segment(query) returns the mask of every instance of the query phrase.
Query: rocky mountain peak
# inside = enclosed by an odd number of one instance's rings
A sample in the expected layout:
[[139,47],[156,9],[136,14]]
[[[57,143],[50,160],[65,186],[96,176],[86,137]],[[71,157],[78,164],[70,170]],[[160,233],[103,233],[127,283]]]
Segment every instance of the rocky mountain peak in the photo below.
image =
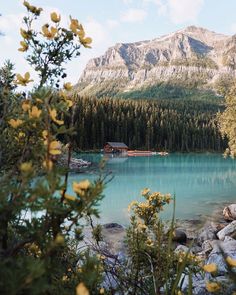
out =
[[212,87],[216,80],[222,76],[227,75],[235,76],[236,64],[236,37],[221,34],[200,27],[190,26],[167,35],[161,36],[152,40],[148,40],[131,43],[117,43],[115,46],[108,48],[104,55],[90,60],[79,80],[78,84],[83,93],[92,89],[96,92],[96,88],[100,90],[106,87],[107,83],[114,86],[112,89],[116,92],[126,92],[155,85],[159,83],[167,83],[172,84],[180,83],[191,85],[194,80],[194,84],[203,87]]

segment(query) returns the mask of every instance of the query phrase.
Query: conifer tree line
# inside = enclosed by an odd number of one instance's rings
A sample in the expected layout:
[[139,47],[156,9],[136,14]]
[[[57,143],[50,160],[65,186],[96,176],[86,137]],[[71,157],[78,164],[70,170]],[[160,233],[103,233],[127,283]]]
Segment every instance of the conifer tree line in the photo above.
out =
[[227,142],[226,138],[222,138],[217,125],[216,115],[222,108],[219,103],[215,103],[184,100],[133,100],[103,97],[99,99],[92,97],[78,97],[74,120],[75,124],[76,134],[74,137],[74,148],[78,150],[82,150],[101,149],[107,141],[117,141],[126,143],[130,149],[143,149],[177,151],[185,152],[196,151],[222,151],[227,147]]

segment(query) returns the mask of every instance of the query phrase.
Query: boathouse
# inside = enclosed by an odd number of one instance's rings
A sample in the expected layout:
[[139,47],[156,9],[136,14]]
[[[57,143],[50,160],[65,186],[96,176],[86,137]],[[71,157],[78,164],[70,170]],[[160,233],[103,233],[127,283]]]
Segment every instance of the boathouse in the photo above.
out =
[[126,153],[128,150],[128,146],[125,144],[121,142],[107,142],[104,147],[104,152],[107,153]]

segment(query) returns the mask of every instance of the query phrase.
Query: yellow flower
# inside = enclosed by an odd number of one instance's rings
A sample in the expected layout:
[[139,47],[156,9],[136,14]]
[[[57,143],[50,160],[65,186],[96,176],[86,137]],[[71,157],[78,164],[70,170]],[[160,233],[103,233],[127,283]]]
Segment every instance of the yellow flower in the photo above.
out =
[[73,106],[73,104],[74,104],[72,100],[67,99],[66,102],[67,103],[69,108]]
[[39,118],[42,112],[43,111],[39,110],[37,106],[33,106],[31,110],[30,112],[29,110],[29,117],[32,118]]
[[42,28],[42,32],[43,36],[50,40],[54,39],[54,38],[56,35],[58,31],[57,28],[53,27],[52,26],[49,31],[49,27],[48,24],[45,24]]
[[53,167],[53,162],[50,160],[45,160],[47,161],[43,161],[43,166],[46,170],[51,171]]
[[142,190],[141,194],[142,196],[146,196],[150,191],[150,189],[146,188]]
[[55,243],[61,245],[59,244],[64,244],[65,240],[63,236],[61,234],[57,234],[57,235],[55,239]]
[[129,213],[136,204],[137,206],[137,201],[132,201],[128,206],[128,211]]
[[64,121],[63,120],[59,120],[55,117],[57,117],[57,112],[54,108],[53,110],[49,110],[49,113],[52,120],[59,125],[60,125],[64,124]]
[[89,295],[89,292],[87,288],[86,287],[83,282],[82,282],[78,284],[76,288],[76,295]]
[[86,48],[91,48],[90,44],[92,43],[92,38],[88,37],[85,38],[79,37],[79,39],[82,45]]
[[45,139],[47,139],[48,135],[48,131],[47,130],[43,130],[42,133],[42,137]]
[[25,112],[29,110],[30,108],[30,102],[26,100],[27,101],[23,101],[22,106],[23,111],[25,111]]
[[28,50],[28,44],[24,41],[22,41],[20,42],[21,48],[18,49],[18,51],[24,52]]
[[71,83],[69,82],[66,83],[65,82],[63,86],[65,90],[70,91],[73,87]]
[[26,163],[22,163],[20,166],[20,169],[21,171],[26,173],[27,172],[31,172],[33,167],[32,168],[32,163],[30,162],[24,162]]
[[30,79],[30,73],[28,72],[26,72],[24,76],[24,77],[19,74],[16,75],[17,79],[16,83],[20,85],[25,86],[29,83],[33,81],[34,80]]
[[20,138],[25,137],[25,133],[23,132],[19,132],[18,137]]
[[43,100],[42,99],[36,98],[36,102],[41,103],[39,104],[43,103]]
[[52,155],[57,155],[61,154],[61,146],[59,141],[52,141],[49,146],[49,153]]
[[82,25],[80,25],[77,19],[72,19],[70,15],[70,22],[71,20],[70,28],[73,33],[77,34],[77,30],[82,28]]
[[87,190],[90,186],[90,184],[89,180],[82,180],[81,182],[77,183],[78,182],[73,182],[73,189],[76,193],[77,189],[83,190]]
[[31,36],[31,31],[27,31],[21,28],[20,29],[20,33],[24,40],[25,39],[29,39]]
[[228,256],[226,259],[227,264],[231,266],[232,267],[236,267],[236,260]]
[[10,127],[17,128],[22,124],[23,124],[23,121],[19,119],[11,119],[7,122],[12,126]]
[[24,0],[23,4],[27,9],[29,11],[36,15],[40,15],[41,11],[43,10],[42,8],[38,8],[34,6],[29,4],[29,2],[25,1]]
[[56,12],[52,12],[50,16],[51,16],[51,20],[56,23],[60,22],[61,18],[61,17],[59,14],[58,16]]
[[66,194],[64,195],[65,199],[72,201],[75,201],[76,199],[76,197],[71,195]]
[[101,288],[99,292],[100,294],[104,294],[105,292],[104,288]]
[[213,273],[211,272],[216,272],[217,271],[217,267],[215,263],[210,263],[212,264],[207,264],[203,266],[203,270],[206,272]]
[[206,288],[208,292],[216,292],[220,290],[221,288],[220,284],[216,282],[207,282],[206,284]]

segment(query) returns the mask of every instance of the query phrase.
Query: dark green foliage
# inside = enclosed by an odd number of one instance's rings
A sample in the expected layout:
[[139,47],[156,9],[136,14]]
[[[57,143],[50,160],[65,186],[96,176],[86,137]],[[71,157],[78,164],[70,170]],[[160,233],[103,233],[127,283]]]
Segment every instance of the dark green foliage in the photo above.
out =
[[131,148],[178,151],[222,151],[226,146],[226,140],[221,138],[215,118],[216,113],[222,108],[220,104],[185,100],[158,100],[154,101],[142,100],[130,100],[106,98],[99,99],[86,97],[79,97],[77,101],[77,109],[75,113],[75,126],[77,133],[73,140],[74,147],[81,150],[94,149],[101,149],[106,141],[120,141],[126,143]]

